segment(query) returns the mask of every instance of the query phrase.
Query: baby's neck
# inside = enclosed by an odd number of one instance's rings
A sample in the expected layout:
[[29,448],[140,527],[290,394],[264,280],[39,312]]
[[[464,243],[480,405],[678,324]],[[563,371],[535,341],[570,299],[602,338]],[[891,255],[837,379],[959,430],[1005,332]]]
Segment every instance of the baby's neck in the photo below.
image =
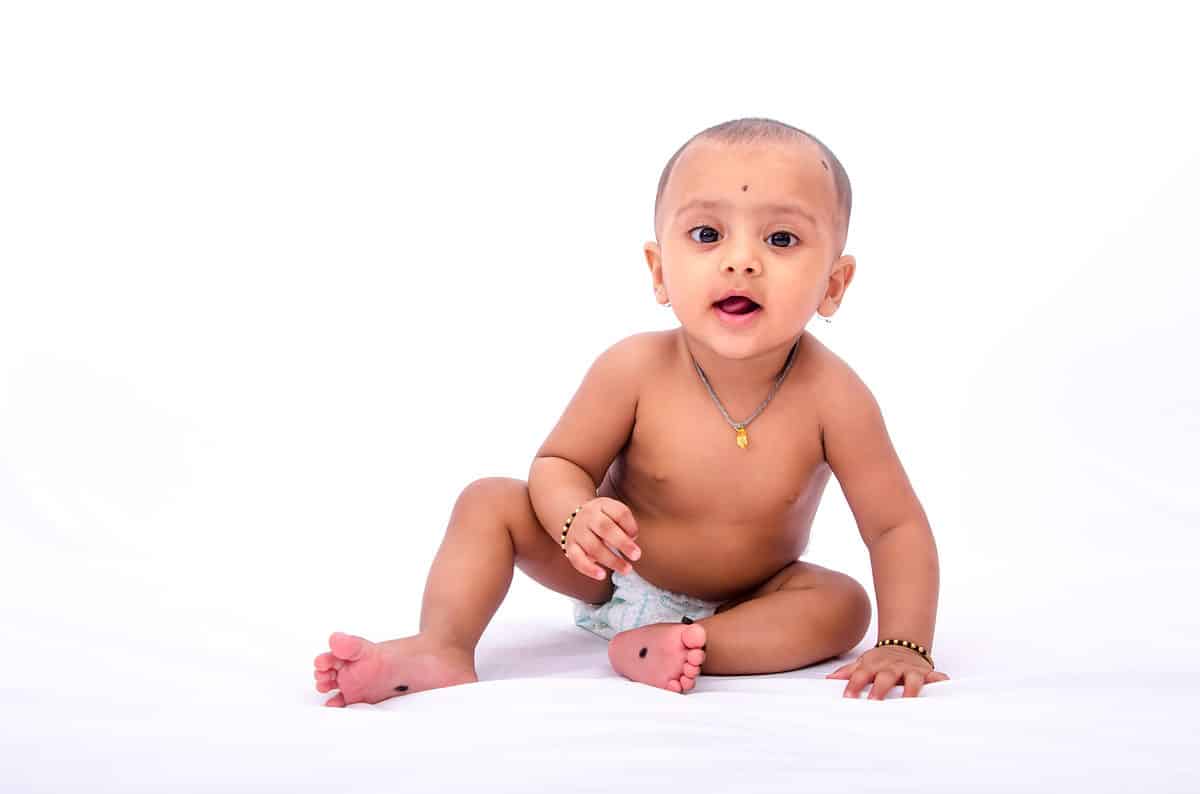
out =
[[679,353],[694,371],[692,360],[701,368],[710,385],[722,400],[734,400],[744,397],[764,399],[786,367],[793,345],[796,345],[796,357],[800,356],[800,349],[803,345],[803,334],[781,346],[744,359],[725,358],[694,338],[688,337],[681,327],[677,337]]

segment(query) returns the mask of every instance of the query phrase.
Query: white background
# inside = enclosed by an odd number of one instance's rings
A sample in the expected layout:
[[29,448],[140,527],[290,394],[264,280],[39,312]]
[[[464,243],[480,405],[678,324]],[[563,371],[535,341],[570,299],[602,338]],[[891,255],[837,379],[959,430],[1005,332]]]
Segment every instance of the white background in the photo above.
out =
[[[310,663],[334,629],[382,640],[416,631],[425,577],[459,491],[479,476],[526,477],[530,462],[596,355],[623,336],[678,324],[655,300],[640,246],[651,237],[653,196],[664,162],[693,132],[737,116],[768,116],[812,132],[837,153],[853,181],[854,205],[847,251],[858,258],[857,274],[833,323],[808,326],[870,385],[935,532],[943,574],[934,657],[953,680],[990,675],[1002,694],[1039,671],[1176,685],[1196,671],[1195,563],[1200,507],[1194,484],[1199,422],[1196,220],[1200,165],[1192,29],[1163,6],[1118,14],[1087,6],[1002,6],[987,14],[953,6],[689,3],[618,7],[587,16],[562,6],[444,6],[435,14],[387,4],[51,4],[5,5],[0,18],[0,518],[7,661],[37,649],[41,662],[8,685],[49,697],[64,679],[110,703],[169,684],[177,658],[202,653],[229,676],[210,696],[240,702],[239,665],[270,673],[286,697],[317,707]],[[869,560],[839,488],[830,484],[805,559],[852,574],[873,593]],[[567,625],[569,602],[518,573],[497,621],[533,617]]]

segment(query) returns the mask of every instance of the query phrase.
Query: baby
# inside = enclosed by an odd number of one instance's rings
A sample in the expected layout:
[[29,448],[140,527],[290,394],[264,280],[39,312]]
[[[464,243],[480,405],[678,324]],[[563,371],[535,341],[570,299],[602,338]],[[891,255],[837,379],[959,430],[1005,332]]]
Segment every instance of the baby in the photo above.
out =
[[572,598],[576,625],[608,640],[610,665],[627,679],[682,693],[694,689],[699,674],[738,675],[789,671],[836,657],[857,647],[871,623],[871,600],[861,584],[845,574],[797,559],[805,551],[815,513],[831,473],[836,475],[869,551],[879,609],[879,644],[826,677],[849,681],[842,695],[855,698],[872,681],[869,698],[882,699],[894,685],[914,697],[924,684],[949,679],[934,669],[931,655],[939,582],[938,556],[927,518],[899,461],[872,393],[849,366],[804,328],[814,314],[835,314],[855,273],[855,258],[844,254],[851,206],[851,186],[841,163],[823,143],[801,130],[770,119],[738,119],[693,135],[668,161],[659,182],[654,215],[655,239],[643,247],[657,301],[675,312],[680,328],[629,335],[600,354],[533,461],[528,479],[482,478],[462,490],[427,578],[418,634],[379,643],[336,631],[315,661],[316,691],[338,690],[325,705],[341,706],[476,681],[475,645],[509,589],[514,565],[546,587]]

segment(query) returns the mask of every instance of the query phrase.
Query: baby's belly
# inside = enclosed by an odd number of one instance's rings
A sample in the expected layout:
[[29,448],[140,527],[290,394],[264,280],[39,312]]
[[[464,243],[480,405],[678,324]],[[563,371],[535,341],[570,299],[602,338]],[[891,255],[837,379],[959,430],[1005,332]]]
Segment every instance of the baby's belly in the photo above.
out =
[[657,587],[712,601],[727,601],[754,589],[798,557],[804,545],[796,542],[795,533],[779,529],[767,530],[733,526],[684,524],[660,520],[639,520],[638,544],[642,551],[642,557],[633,563],[638,575]]
[[801,471],[760,478],[755,484],[753,496],[740,497],[738,487],[714,488],[713,482],[677,470],[674,477],[647,476],[620,455],[605,474],[597,493],[624,503],[632,510],[639,529],[637,540],[643,556],[632,564],[639,575],[655,586],[708,600],[728,601],[750,592],[799,557],[807,546],[813,520],[831,470],[816,455]]
[[673,516],[660,505],[645,503],[636,488],[617,490],[612,478],[605,477],[597,494],[615,499],[631,507],[638,525],[637,542],[642,551],[641,559],[632,562],[638,575],[657,587],[712,601],[728,601],[754,589],[799,557],[807,545],[814,511],[810,505],[796,503],[788,509],[739,521],[725,520],[715,517],[703,520]]

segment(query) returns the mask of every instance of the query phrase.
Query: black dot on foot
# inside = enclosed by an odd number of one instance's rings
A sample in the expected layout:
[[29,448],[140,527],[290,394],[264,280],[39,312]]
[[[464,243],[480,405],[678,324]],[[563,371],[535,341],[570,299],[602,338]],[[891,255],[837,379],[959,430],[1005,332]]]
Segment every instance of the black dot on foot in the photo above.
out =
[[691,624],[695,622],[688,616],[683,616],[681,622],[685,624]]
[[741,189],[744,192],[748,190],[748,185],[743,185]]
[[395,687],[395,691],[400,692],[402,692],[407,691],[408,687],[407,685],[400,685]]
[[643,658],[647,655],[648,649],[644,647],[640,650],[639,654],[639,658]]
[[821,160],[822,164],[824,168],[828,171],[829,169],[828,163],[824,160]]

